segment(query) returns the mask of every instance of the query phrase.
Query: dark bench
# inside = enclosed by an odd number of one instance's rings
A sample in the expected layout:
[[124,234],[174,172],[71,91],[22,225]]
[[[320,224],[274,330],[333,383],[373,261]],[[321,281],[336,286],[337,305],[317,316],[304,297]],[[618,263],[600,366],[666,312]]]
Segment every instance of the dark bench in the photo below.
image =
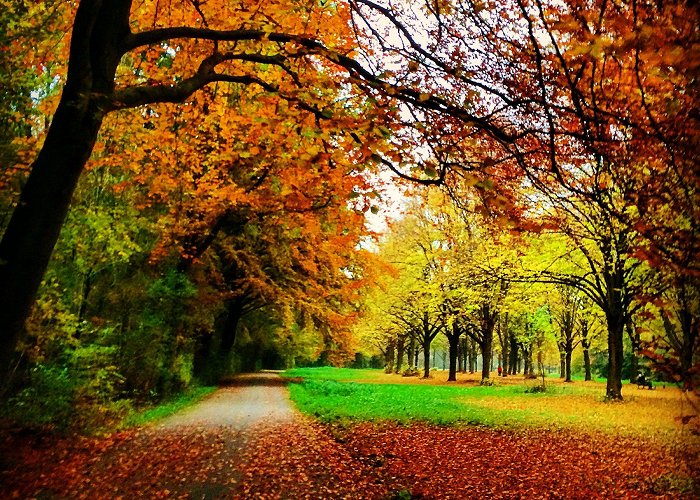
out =
[[642,389],[647,388],[651,390],[655,389],[654,388],[651,380],[647,380],[644,376],[639,376],[636,381],[636,382],[638,389]]

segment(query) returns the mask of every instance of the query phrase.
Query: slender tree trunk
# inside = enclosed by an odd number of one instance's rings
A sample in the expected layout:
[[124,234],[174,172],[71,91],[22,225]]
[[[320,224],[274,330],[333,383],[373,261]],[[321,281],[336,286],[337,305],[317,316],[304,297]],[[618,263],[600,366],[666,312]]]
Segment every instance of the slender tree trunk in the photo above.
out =
[[430,376],[430,358],[431,354],[430,347],[430,343],[423,343],[423,367],[424,371],[423,378],[427,380]]
[[88,299],[90,294],[93,282],[93,272],[91,267],[85,274],[83,282],[80,304],[78,314],[78,330],[80,331],[82,328],[82,324],[85,319],[87,312]]
[[68,72],[62,95],[41,150],[33,164],[17,205],[0,242],[0,378],[11,370],[17,345],[69,208],[70,202],[80,176],[93,148],[104,117],[104,112],[93,97],[111,93],[114,88],[114,78],[121,55],[122,42],[129,31],[128,21],[131,1],[104,0],[100,2],[80,2],[73,25]]
[[583,321],[581,325],[581,330],[583,355],[584,363],[585,381],[592,381],[591,366],[589,349],[590,347],[590,342],[588,338],[588,325],[587,321]]
[[461,373],[465,371],[464,368],[463,357],[463,339],[459,339],[461,340],[458,340],[456,356],[457,358],[457,370]]
[[631,321],[626,322],[626,332],[631,343],[631,345],[630,374],[630,383],[636,383],[639,370],[639,361],[637,355],[641,345],[640,336],[635,332]]
[[476,370],[476,352],[475,344],[474,340],[470,339],[469,344],[469,352],[468,356],[469,368],[469,372],[473,374]]
[[492,336],[485,335],[484,341],[482,345],[480,346],[482,350],[482,381],[490,378],[490,372],[492,353],[492,343],[493,339]]

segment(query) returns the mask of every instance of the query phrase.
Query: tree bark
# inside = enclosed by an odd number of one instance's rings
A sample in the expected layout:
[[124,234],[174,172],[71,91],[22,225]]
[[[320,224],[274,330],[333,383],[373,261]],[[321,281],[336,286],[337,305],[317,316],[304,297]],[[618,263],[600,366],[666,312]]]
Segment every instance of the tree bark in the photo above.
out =
[[395,344],[395,340],[392,339],[387,345],[385,353],[385,373],[392,373],[394,369]]
[[492,336],[486,339],[485,338],[482,346],[480,346],[482,350],[482,381],[490,378],[490,373],[492,353]]
[[610,400],[623,400],[621,392],[622,386],[622,369],[624,353],[623,350],[623,338],[625,323],[622,313],[614,310],[606,314],[608,326],[608,363],[609,361],[606,389],[606,398]]
[[90,156],[103,120],[105,112],[97,103],[96,96],[109,94],[113,91],[116,69],[122,54],[123,41],[129,33],[128,21],[131,1],[105,0],[101,2],[79,2],[71,37],[70,56],[66,84],[43,145],[32,167],[18,202],[0,243],[0,374],[10,369],[17,345],[69,208],[72,196],[84,167]]
[[452,333],[446,335],[448,339],[449,353],[449,370],[448,381],[456,381],[457,364],[458,352],[459,348],[461,331],[457,325],[453,325]]
[[590,347],[590,342],[588,338],[588,325],[587,321],[582,321],[581,326],[581,335],[582,339],[581,346],[582,344],[584,363],[585,381],[592,381],[591,366],[589,349]]
[[232,351],[235,343],[238,325],[243,314],[243,310],[245,299],[241,297],[230,300],[227,317],[222,332],[219,353],[224,356],[229,355]]
[[571,377],[571,365],[572,353],[573,349],[571,348],[567,348],[565,355],[565,382],[572,382]]
[[560,361],[560,378],[563,378],[562,379],[566,377],[566,352],[562,345],[561,346],[561,342],[557,342],[557,345],[559,349]]
[[397,339],[397,352],[395,369],[395,373],[398,374],[400,373],[403,361],[405,344],[405,337],[401,336]]

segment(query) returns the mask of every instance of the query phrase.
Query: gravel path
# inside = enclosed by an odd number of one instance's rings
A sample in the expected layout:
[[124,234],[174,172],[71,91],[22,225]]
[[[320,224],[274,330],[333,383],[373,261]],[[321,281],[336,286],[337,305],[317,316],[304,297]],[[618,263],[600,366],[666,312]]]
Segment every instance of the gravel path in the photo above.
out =
[[263,372],[261,373],[240,375],[230,380],[227,385],[197,404],[162,421],[158,427],[162,430],[177,430],[178,428],[191,426],[208,427],[226,426],[236,430],[244,430],[262,425],[273,426],[286,424],[294,420],[295,414],[289,399],[285,381],[275,372]]

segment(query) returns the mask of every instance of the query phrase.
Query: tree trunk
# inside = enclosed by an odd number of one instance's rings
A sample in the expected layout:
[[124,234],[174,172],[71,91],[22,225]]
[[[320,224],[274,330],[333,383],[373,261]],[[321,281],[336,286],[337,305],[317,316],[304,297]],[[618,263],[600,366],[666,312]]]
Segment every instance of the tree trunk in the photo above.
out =
[[408,366],[409,368],[413,368],[415,366],[414,361],[415,352],[416,350],[415,339],[413,335],[412,334],[409,338],[409,343],[407,351],[407,360]]
[[82,324],[85,319],[87,312],[89,294],[90,294],[93,282],[93,272],[91,267],[85,274],[84,277],[81,296],[78,314],[78,333],[80,333],[82,329]]
[[559,341],[558,343],[557,341],[557,345],[559,349],[560,361],[560,378],[563,378],[562,379],[566,377],[566,354],[565,350]]
[[423,363],[424,373],[423,378],[427,380],[430,376],[430,358],[431,354],[430,347],[430,343],[423,343]]
[[385,373],[389,374],[393,372],[394,368],[395,344],[395,340],[391,340],[387,345],[386,350],[384,355],[385,359]]
[[476,352],[475,344],[474,340],[470,339],[469,344],[468,362],[469,366],[469,372],[473,374],[476,370]]
[[592,381],[591,368],[590,355],[589,350],[590,346],[590,342],[588,339],[588,325],[587,321],[583,321],[581,325],[581,331],[582,341],[581,343],[583,351],[584,366],[585,376],[585,381]]
[[400,374],[403,361],[405,344],[405,337],[399,337],[397,343],[397,352],[395,370],[395,374]]
[[235,341],[237,332],[237,328],[241,318],[244,304],[244,300],[241,296],[229,302],[228,312],[221,338],[220,349],[219,351],[221,355],[226,356],[230,354],[233,348]]
[[457,363],[458,353],[460,342],[460,335],[461,333],[459,329],[456,325],[453,325],[452,333],[446,335],[448,339],[449,353],[449,370],[448,381],[456,381]]
[[68,72],[65,86],[42,148],[32,166],[29,176],[0,243],[0,374],[9,373],[17,345],[69,208],[72,196],[84,167],[90,156],[103,120],[104,112],[97,103],[95,96],[110,94],[114,88],[114,79],[121,56],[122,41],[129,33],[129,12],[131,3],[120,0],[105,0],[101,2],[80,2],[73,25]]
[[482,381],[490,378],[490,372],[492,353],[492,342],[493,340],[492,333],[491,331],[491,335],[484,335],[484,343],[480,346],[482,350]]
[[632,350],[630,362],[630,383],[636,383],[639,370],[639,364],[637,354],[641,346],[640,334],[634,332],[634,329],[631,321],[626,322],[626,331],[631,343],[631,348]]
[[625,322],[621,312],[611,311],[607,313],[608,333],[608,360],[609,364],[608,369],[606,389],[606,398],[610,400],[623,400],[621,392],[622,386],[622,369],[624,352],[623,351],[623,338]]
[[516,375],[519,371],[518,367],[519,349],[519,345],[512,332],[509,336],[510,351],[509,354],[509,370],[511,375]]
[[[465,371],[464,369],[463,356],[463,344],[461,340],[458,340],[456,356],[457,360],[457,370],[461,373]],[[451,351],[451,346],[450,349]]]
[[567,347],[565,355],[565,382],[572,382],[571,377],[571,365],[572,353],[573,349],[568,346]]

